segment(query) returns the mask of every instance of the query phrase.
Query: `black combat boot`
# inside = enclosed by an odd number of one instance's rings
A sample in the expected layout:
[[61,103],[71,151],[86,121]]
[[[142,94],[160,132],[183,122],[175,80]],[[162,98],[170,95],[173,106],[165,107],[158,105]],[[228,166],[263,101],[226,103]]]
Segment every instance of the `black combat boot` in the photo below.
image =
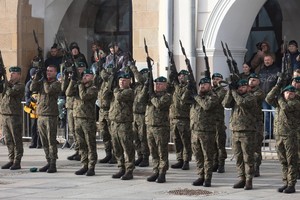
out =
[[112,178],[121,178],[125,173],[125,169],[122,168],[119,170],[120,171],[112,175]]
[[79,156],[79,152],[77,151],[72,155],[67,157],[68,160],[75,160],[76,156]]
[[288,187],[287,185],[284,185],[276,190],[281,193]]
[[148,167],[149,165],[149,157],[144,157],[139,165],[139,167]]
[[300,179],[300,170],[299,168],[298,173],[297,179]]
[[156,181],[158,183],[162,183],[166,182],[166,180],[165,173],[160,173]]
[[243,179],[241,179],[241,180],[237,182],[237,183],[233,185],[233,188],[244,188],[246,183],[247,182]]
[[49,169],[48,167],[47,173],[56,173],[57,171],[56,165],[56,161],[54,160],[55,161],[51,161],[50,164]]
[[138,156],[138,158],[139,159],[135,160],[135,166],[140,166],[138,165],[142,162],[143,158],[142,156]]
[[189,170],[190,169],[189,164],[189,162],[188,161],[184,161],[182,168],[182,170]]
[[92,167],[88,169],[86,173],[86,176],[94,176],[95,174],[95,172],[94,167]]
[[116,164],[117,162],[116,158],[113,154],[111,158],[108,162],[110,164]]
[[225,172],[225,168],[224,165],[219,165],[218,168],[217,172],[220,173],[224,173]]
[[254,175],[254,177],[259,177],[260,175],[260,171],[259,166],[255,166]]
[[127,171],[121,178],[121,180],[129,180],[133,179],[133,175],[132,171]]
[[248,181],[247,179],[245,185],[244,190],[252,190],[253,189],[252,180],[253,179],[249,179]]
[[50,165],[49,163],[47,164],[41,168],[39,168],[39,172],[45,172],[49,169]]
[[1,166],[1,169],[11,169],[9,168],[13,165],[13,161],[11,161],[5,164],[6,165]]
[[76,175],[83,175],[88,171],[88,167],[86,166],[83,167],[75,172]]
[[178,160],[178,162],[172,165],[171,164],[171,168],[176,169],[182,168],[183,164],[183,160]]
[[215,172],[217,172],[219,165],[220,164],[216,163],[213,165],[213,167],[212,171]]
[[81,155],[79,153],[73,157],[73,160],[80,161],[81,161]]
[[108,163],[112,157],[112,155],[111,150],[105,150],[106,152],[106,156],[102,159],[99,160],[99,163]]
[[204,178],[199,178],[193,182],[192,185],[197,186],[203,186],[204,180]]
[[284,191],[284,193],[295,193],[296,192],[295,187],[296,186],[288,186]]
[[153,173],[152,175],[147,178],[148,183],[149,182],[153,182],[156,181],[159,175],[159,173]]
[[211,187],[211,179],[205,179],[204,182],[204,187]]
[[11,167],[10,166],[10,170],[16,170],[21,169],[20,161],[15,161]]

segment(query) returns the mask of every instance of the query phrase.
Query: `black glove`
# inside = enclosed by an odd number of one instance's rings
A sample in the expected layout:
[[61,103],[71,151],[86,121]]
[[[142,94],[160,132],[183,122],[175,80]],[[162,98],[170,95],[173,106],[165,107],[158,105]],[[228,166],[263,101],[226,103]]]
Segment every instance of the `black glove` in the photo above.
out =
[[283,85],[283,80],[284,82],[283,75],[282,73],[278,73],[277,76],[278,76],[277,80],[276,85],[281,88]]
[[187,89],[191,91],[193,91],[194,90],[196,85],[194,84],[196,83],[188,82]]
[[71,80],[76,81],[78,80],[76,75],[77,74],[73,72],[71,78]]
[[232,82],[228,85],[230,90],[236,90],[238,87],[236,82]]

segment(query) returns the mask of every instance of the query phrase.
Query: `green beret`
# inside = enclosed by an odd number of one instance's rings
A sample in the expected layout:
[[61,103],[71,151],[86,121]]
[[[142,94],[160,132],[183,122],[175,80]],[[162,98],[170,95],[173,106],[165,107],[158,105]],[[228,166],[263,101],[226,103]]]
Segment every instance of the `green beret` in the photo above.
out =
[[211,79],[207,77],[200,79],[199,84],[199,85],[202,84],[207,83],[211,83]]
[[118,78],[130,79],[131,77],[132,76],[128,73],[122,72],[118,75]]
[[295,77],[291,80],[294,81],[297,83],[300,83],[300,76],[296,77]]
[[189,72],[186,70],[181,70],[178,74],[178,75],[182,74],[185,75],[189,75]]
[[9,68],[9,72],[21,72],[21,68],[18,66],[12,66]]
[[140,73],[144,74],[149,72],[149,69],[147,68],[143,68],[141,71],[140,69]]
[[218,77],[223,79],[223,76],[219,73],[215,73],[212,75],[212,79],[216,77]]
[[31,169],[30,167],[30,172],[37,172],[37,168],[36,167],[32,167]]
[[237,82],[238,87],[243,86],[248,86],[248,81],[244,79],[242,79]]
[[83,62],[77,62],[76,67],[86,67],[86,64]]
[[167,78],[166,78],[162,76],[161,76],[157,78],[153,81],[156,82],[167,82]]
[[286,91],[293,92],[297,91],[296,90],[296,88],[294,86],[290,85],[286,86],[282,91],[282,93]]
[[248,79],[253,78],[259,79],[259,75],[255,73],[251,73],[248,78]]
[[92,74],[93,76],[93,71],[90,69],[85,69],[83,72],[84,76],[86,74]]

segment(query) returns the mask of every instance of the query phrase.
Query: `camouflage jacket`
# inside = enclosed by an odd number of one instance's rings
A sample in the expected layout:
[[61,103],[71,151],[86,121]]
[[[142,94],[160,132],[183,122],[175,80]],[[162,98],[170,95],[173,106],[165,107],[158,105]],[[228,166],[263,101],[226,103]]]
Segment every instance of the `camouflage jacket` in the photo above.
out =
[[101,70],[100,75],[101,80],[102,84],[98,83],[100,87],[100,88],[98,92],[98,97],[99,105],[100,109],[109,110],[111,101],[112,101],[113,96],[113,92],[111,90],[111,82],[113,74],[106,72],[106,70]]
[[255,131],[256,129],[257,115],[254,109],[252,108],[257,108],[257,101],[254,95],[250,93],[247,93],[243,95],[239,95],[235,90],[228,90],[226,94],[222,103],[225,108],[230,108],[232,109],[231,113],[230,122],[230,129],[233,131],[237,131],[241,132],[246,131]]
[[282,136],[287,136],[291,134],[297,134],[298,131],[299,133],[300,113],[300,99],[296,98],[289,100],[285,100],[280,92],[280,88],[276,86],[267,94],[265,101],[269,104],[276,108],[274,122],[274,130],[275,134]]
[[125,89],[115,88],[114,91],[113,96],[113,100],[111,103],[109,111],[109,118],[110,120],[118,123],[133,122],[133,112],[132,107],[133,109],[134,94],[133,90],[131,88]]
[[[66,100],[65,107],[68,109],[73,109],[74,97],[75,96],[66,96]],[[70,81],[64,74],[62,81],[61,88],[62,92],[66,92],[66,90],[70,82]]]
[[6,89],[1,95],[0,108],[0,113],[3,115],[17,115],[21,116],[23,110],[21,101],[22,101],[25,91],[25,85],[19,82],[12,85],[7,84]]
[[91,83],[85,85],[82,83],[71,80],[69,85],[66,91],[66,95],[69,96],[73,96],[74,98],[73,112],[73,116],[77,118],[94,119],[96,119],[95,104],[97,97],[97,88]]
[[194,102],[192,105],[190,112],[190,126],[191,130],[209,132],[215,132],[216,130],[216,110],[218,102],[219,101],[217,96],[214,92],[210,91],[204,95],[196,95],[194,98]]
[[30,89],[32,91],[37,91],[38,93],[37,106],[37,114],[40,116],[57,116],[59,112],[58,111],[58,107],[57,103],[58,97],[61,92],[61,84],[57,81],[56,80],[49,82],[46,80],[39,80],[33,79]]
[[148,97],[147,88],[144,84],[146,80],[145,79],[142,75],[137,69],[136,66],[130,66],[130,68],[132,71],[136,80],[136,82],[134,88],[134,96],[133,109],[133,113],[140,114],[145,114],[146,110],[147,103],[148,101]]
[[166,92],[159,92],[150,98],[150,100],[146,108],[145,119],[145,121],[146,125],[162,127],[166,127],[170,126],[169,123],[169,109],[171,102],[172,98],[170,94]]
[[222,104],[222,102],[226,94],[226,89],[225,91],[224,87],[219,86],[217,87],[213,87],[213,92],[217,95],[218,99],[218,104],[216,106],[216,120],[219,121],[224,121],[224,108]]
[[261,88],[259,86],[255,86],[257,87],[251,89],[251,92],[255,97],[256,98],[258,107],[257,108],[258,120],[262,120],[263,119],[262,104],[263,100],[264,102],[265,96],[265,95]]
[[173,85],[174,89],[172,97],[172,103],[170,107],[170,119],[189,119],[190,117],[190,110],[192,102],[191,99],[191,91],[187,89],[187,84],[182,84],[174,82]]

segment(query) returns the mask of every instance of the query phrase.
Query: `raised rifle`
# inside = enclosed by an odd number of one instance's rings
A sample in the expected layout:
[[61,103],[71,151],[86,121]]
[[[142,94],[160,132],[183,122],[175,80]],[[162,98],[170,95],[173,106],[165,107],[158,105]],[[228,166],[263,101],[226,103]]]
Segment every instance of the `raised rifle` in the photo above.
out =
[[178,75],[177,69],[175,64],[174,59],[173,52],[170,50],[168,42],[166,40],[165,35],[163,35],[164,42],[167,49],[168,49],[168,53],[170,65],[170,69],[172,76],[173,79],[176,80],[176,78]]
[[211,78],[210,69],[208,59],[206,52],[206,49],[204,44],[204,40],[202,38],[202,46],[203,52],[205,56],[204,58],[205,62],[206,69],[205,73],[205,77],[207,78]]
[[33,35],[35,42],[37,46],[37,50],[38,54],[37,56],[39,60],[38,71],[41,71],[36,73],[42,73],[43,76],[46,77],[46,69],[44,65],[44,62],[43,51],[39,44],[37,36],[35,31],[33,28]]
[[[1,50],[0,51],[0,80],[2,84],[1,83],[0,89],[0,93],[4,93],[6,90],[6,86],[7,84],[5,82],[7,81],[6,72],[6,71],[3,60]],[[4,82],[4,87],[3,88],[3,84]]]
[[146,58],[147,64],[149,71],[149,81],[148,79],[149,85],[149,96],[152,96],[154,93],[154,86],[153,77],[152,66],[154,63],[153,59],[149,56],[148,49],[146,42],[146,40],[144,37],[144,46],[147,57]]
[[185,57],[185,61],[187,68],[189,72],[189,84],[192,84],[192,89],[194,93],[197,93],[197,89],[196,82],[193,72],[192,68],[191,67],[190,60],[187,58],[185,50],[182,44],[181,40],[179,40],[180,46],[181,46],[181,50],[183,54]]

